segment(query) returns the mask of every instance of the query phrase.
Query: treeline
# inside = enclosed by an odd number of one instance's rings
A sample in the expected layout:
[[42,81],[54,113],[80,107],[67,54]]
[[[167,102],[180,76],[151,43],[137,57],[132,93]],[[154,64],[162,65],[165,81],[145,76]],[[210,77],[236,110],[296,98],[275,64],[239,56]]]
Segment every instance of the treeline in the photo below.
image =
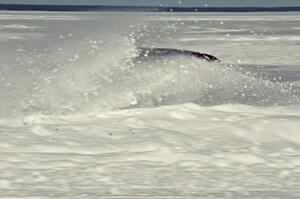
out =
[[285,12],[289,11],[291,12],[300,11],[300,7],[154,7],[132,6],[89,6],[85,5],[81,6],[77,5],[35,5],[23,4],[25,5],[17,4],[0,4],[0,10],[15,11],[102,11],[135,12]]

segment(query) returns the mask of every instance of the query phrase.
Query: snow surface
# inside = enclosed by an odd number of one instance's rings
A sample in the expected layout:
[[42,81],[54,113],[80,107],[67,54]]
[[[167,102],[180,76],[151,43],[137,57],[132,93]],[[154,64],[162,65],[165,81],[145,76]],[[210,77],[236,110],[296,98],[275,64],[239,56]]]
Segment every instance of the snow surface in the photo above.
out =
[[[0,198],[7,198],[300,198],[300,110],[299,101],[300,59],[299,32],[298,25],[300,18],[299,13],[264,13],[256,14],[218,13],[200,14],[86,13],[0,12],[0,53],[2,58],[0,62]],[[221,59],[226,64],[208,63],[188,57],[150,58],[142,61],[136,58],[139,46],[181,48],[210,53]]]

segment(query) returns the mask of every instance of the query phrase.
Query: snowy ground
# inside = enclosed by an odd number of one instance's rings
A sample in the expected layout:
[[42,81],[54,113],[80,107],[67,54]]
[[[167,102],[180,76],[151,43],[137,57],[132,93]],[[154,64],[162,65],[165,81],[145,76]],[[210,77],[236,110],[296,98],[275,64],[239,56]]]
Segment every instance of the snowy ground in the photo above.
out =
[[[0,55],[5,58],[0,61],[1,100],[0,105],[0,198],[200,198],[300,198],[300,110],[296,89],[300,76],[299,65],[300,39],[298,26],[300,19],[299,13],[225,14],[141,14],[107,13],[43,13],[1,12],[0,17]],[[200,62],[182,57],[150,63],[135,63],[127,62],[135,55],[135,46],[173,47],[197,50],[214,54],[225,63],[239,65],[224,71],[222,66]]]

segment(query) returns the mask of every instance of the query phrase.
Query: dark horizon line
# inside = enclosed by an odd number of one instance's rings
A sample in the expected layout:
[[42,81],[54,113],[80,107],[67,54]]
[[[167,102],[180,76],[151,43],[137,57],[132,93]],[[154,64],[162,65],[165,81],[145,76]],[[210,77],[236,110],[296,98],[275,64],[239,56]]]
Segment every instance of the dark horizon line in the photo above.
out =
[[70,11],[68,12],[75,11],[112,11],[135,12],[287,12],[291,12],[300,11],[300,7],[241,7],[171,7],[149,6],[120,6],[92,5],[57,5],[27,4],[0,4],[0,10],[5,11]]

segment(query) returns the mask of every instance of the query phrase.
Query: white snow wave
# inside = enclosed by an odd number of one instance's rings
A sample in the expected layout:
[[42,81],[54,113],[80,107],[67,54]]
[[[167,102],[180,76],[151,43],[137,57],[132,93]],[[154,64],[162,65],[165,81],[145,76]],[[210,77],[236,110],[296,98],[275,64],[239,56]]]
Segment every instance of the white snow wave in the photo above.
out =
[[14,68],[9,64],[1,69],[2,76],[0,90],[5,100],[1,100],[1,109],[3,114],[14,112],[24,114],[36,112],[41,112],[46,114],[104,110],[110,110],[137,107],[154,107],[164,105],[180,104],[192,102],[202,105],[211,105],[233,103],[255,105],[284,105],[294,103],[298,100],[293,94],[292,88],[282,83],[273,83],[260,79],[254,78],[251,74],[247,74],[236,71],[233,67],[217,63],[210,63],[194,58],[183,56],[165,56],[142,58],[138,56],[138,50],[133,39],[103,32],[101,35],[78,40],[70,35],[66,38],[62,37],[57,44],[53,44],[44,54],[39,50],[33,51],[20,50],[18,58],[13,57]]

